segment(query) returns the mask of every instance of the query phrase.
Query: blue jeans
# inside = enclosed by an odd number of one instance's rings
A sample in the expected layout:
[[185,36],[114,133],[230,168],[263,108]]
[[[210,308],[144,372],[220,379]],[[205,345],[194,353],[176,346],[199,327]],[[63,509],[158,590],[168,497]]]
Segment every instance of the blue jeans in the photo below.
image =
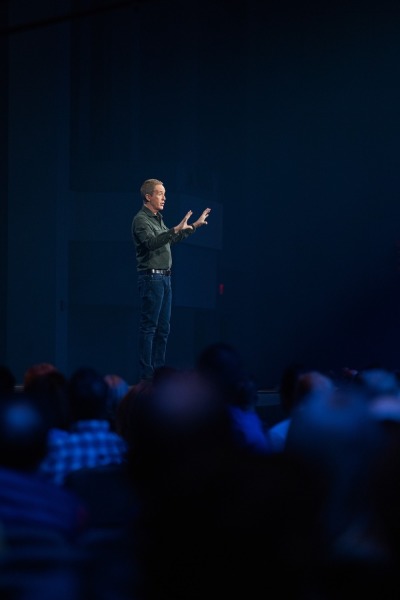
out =
[[139,355],[140,379],[150,380],[153,376],[154,370],[165,365],[165,360],[167,341],[170,329],[170,322],[172,299],[171,276],[167,276],[160,274],[144,274],[138,273],[138,285],[141,305],[140,309],[139,340]]

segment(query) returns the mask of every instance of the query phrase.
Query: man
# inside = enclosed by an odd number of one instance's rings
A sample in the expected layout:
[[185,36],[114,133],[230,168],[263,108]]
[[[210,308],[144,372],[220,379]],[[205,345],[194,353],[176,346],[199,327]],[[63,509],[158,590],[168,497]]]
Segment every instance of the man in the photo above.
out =
[[140,379],[144,381],[151,381],[155,370],[165,365],[166,346],[170,328],[171,305],[172,301],[171,276],[172,259],[171,254],[171,244],[179,242],[195,232],[198,227],[206,224],[211,209],[207,207],[192,225],[188,223],[193,211],[188,211],[180,223],[169,230],[164,223],[160,212],[164,209],[166,198],[166,192],[162,181],[155,179],[147,179],[142,185],[140,190],[143,201],[143,206],[135,216],[132,223],[132,235],[136,249],[138,277],[138,285],[141,305],[139,335],[139,353]]

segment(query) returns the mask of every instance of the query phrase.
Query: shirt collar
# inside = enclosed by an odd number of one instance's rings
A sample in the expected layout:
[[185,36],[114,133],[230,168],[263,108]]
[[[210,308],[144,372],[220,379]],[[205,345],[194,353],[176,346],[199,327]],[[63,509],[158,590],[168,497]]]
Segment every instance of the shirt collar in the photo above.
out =
[[154,213],[148,208],[143,204],[142,210],[151,217],[161,217],[161,216],[160,212]]

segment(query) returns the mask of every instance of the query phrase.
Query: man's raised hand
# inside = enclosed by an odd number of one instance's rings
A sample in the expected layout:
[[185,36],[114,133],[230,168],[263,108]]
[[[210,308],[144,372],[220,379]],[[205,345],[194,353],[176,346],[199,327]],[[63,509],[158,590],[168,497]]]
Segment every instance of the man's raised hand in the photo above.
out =
[[188,224],[188,219],[192,216],[193,212],[189,211],[178,225],[173,228],[175,233],[190,228],[194,230],[199,227],[203,225],[207,225],[208,223],[206,219],[208,218],[210,211],[211,213],[211,208],[206,208],[201,214],[199,218],[191,225]]
[[206,219],[208,218],[210,211],[211,213],[211,208],[206,208],[202,213],[198,219],[193,223],[194,228],[196,228],[203,225],[207,225],[208,223]]
[[177,232],[193,227],[187,223],[188,219],[192,216],[193,212],[192,211],[188,211],[185,216],[179,224],[173,228],[175,233],[179,233]]

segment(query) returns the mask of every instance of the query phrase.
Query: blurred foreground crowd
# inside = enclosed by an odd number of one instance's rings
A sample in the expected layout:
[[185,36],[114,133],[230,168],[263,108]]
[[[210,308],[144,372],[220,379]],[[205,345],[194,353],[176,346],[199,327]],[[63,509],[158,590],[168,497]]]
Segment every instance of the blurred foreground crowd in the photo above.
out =
[[85,365],[67,377],[50,363],[36,364],[27,369],[22,386],[17,386],[13,372],[6,366],[0,367],[0,597],[9,600],[109,600],[200,600],[210,596],[250,598],[276,592],[286,600],[334,600],[374,595],[380,599],[398,598],[398,576],[400,565],[400,380],[397,372],[375,365],[358,370],[345,369],[336,377],[302,364],[289,364],[281,375],[279,391],[282,420],[269,424],[257,411],[258,390],[237,348],[220,342],[204,349],[191,369],[159,368],[151,382],[130,385],[117,374],[103,374]]

